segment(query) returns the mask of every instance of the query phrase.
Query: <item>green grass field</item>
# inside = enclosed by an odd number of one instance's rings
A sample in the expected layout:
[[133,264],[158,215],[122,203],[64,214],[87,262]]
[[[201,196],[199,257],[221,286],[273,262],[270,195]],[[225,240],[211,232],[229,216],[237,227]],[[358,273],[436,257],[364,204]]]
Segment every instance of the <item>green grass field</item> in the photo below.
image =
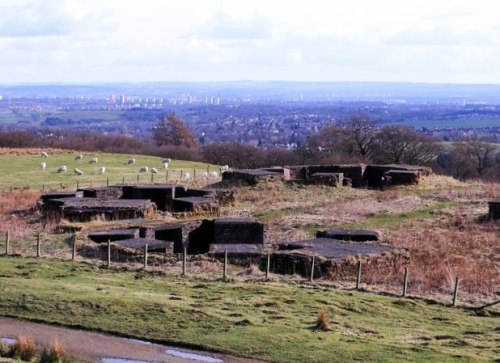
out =
[[[354,361],[387,362],[486,362],[498,358],[498,317],[479,316],[470,311],[412,300],[351,291],[342,291],[311,285],[295,285],[267,282],[256,278],[253,282],[217,281],[159,273],[131,272],[104,269],[97,266],[51,260],[3,257],[0,261],[0,315],[10,316],[90,329],[161,342],[207,349],[277,362],[349,362]],[[318,312],[325,310],[330,317],[330,331],[314,330]]]
[[[167,181],[167,171],[162,169],[162,158],[152,156],[98,153],[84,153],[84,160],[75,160],[76,152],[64,153],[51,155],[47,158],[43,158],[38,155],[0,155],[0,189],[18,188],[45,189],[60,189],[61,185],[66,188],[72,189],[76,188],[78,182],[79,187],[96,186],[102,186],[108,183],[134,183],[138,181],[144,183],[151,182],[151,174],[137,174],[140,166],[156,167],[160,173],[154,175],[154,182]],[[196,176],[194,171],[196,168],[197,177],[201,180],[201,173],[209,167],[209,171],[219,171],[219,166],[187,161],[172,160],[168,170],[168,181],[179,180],[182,172],[189,172],[192,179]],[[56,173],[57,168],[61,165],[66,165],[69,170],[65,173]],[[98,164],[88,164],[89,160],[94,156],[98,156]],[[136,159],[136,163],[128,166],[125,162],[132,157]],[[46,161],[48,167],[44,170],[40,170],[39,164]],[[74,173],[74,167],[81,170],[85,173],[79,176]],[[106,166],[106,174],[99,174],[100,166]]]

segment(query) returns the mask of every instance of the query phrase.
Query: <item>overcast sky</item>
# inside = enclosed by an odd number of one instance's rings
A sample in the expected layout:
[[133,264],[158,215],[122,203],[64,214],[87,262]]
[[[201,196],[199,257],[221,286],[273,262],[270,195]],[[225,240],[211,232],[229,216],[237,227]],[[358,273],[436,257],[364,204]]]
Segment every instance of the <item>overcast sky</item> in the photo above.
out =
[[73,83],[164,81],[290,80],[303,81],[392,81],[470,83],[500,83],[500,0],[221,0],[0,0],[0,83],[38,82]]

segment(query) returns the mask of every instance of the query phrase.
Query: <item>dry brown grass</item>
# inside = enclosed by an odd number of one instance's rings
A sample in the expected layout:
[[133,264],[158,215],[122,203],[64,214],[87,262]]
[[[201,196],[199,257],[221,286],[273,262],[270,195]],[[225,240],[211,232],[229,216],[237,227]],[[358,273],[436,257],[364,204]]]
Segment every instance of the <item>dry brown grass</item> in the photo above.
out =
[[330,318],[328,313],[323,309],[321,309],[318,313],[315,326],[314,325],[314,330],[325,331],[329,331],[331,330],[330,325]]
[[49,155],[54,154],[73,154],[75,151],[53,148],[0,148],[0,155],[18,155],[16,156],[25,155],[40,155],[41,151],[46,151]]
[[10,352],[10,356],[24,361],[30,361],[34,359],[37,355],[37,351],[36,346],[32,337],[20,335],[20,336],[16,337],[16,342],[12,346]]
[[44,348],[40,359],[40,363],[61,363],[65,361],[67,357],[67,348],[60,341],[56,339],[55,341],[51,342],[48,346]]
[[34,235],[35,231],[40,228],[40,225],[34,224],[30,224],[26,218],[27,215],[33,215],[36,203],[40,196],[40,192],[29,190],[15,190],[13,191],[0,193],[0,231],[4,232],[9,231],[12,237],[24,237],[30,235]]

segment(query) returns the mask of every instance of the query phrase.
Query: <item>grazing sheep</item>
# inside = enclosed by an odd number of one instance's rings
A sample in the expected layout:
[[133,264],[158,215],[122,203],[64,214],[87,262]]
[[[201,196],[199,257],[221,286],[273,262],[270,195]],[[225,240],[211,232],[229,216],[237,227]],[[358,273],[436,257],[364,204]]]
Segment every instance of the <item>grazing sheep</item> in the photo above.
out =
[[152,174],[158,174],[158,170],[156,168],[152,167],[150,170]]
[[148,173],[149,169],[147,166],[143,166],[145,167],[141,167],[138,172],[139,173]]
[[40,153],[41,157],[48,158],[49,156],[47,152],[43,151]]
[[102,166],[104,167],[100,167],[99,172],[99,174],[104,174],[106,171],[106,167]]
[[65,172],[67,171],[67,167],[66,165],[62,165],[58,167],[57,172],[58,173]]
[[201,175],[202,178],[208,178],[208,173],[206,172],[202,172]]
[[83,171],[77,168],[74,168],[74,173],[77,175],[82,175],[84,174]]
[[169,158],[165,158],[167,159],[163,159],[162,163],[170,163],[171,161],[171,159]]
[[220,173],[222,174],[224,172],[229,170],[229,166],[228,165],[224,165],[220,167]]
[[189,180],[191,177],[191,176],[189,172],[185,172],[183,175],[183,179],[185,180]]
[[75,156],[75,160],[82,160],[83,159],[83,155],[81,154]]
[[136,161],[135,158],[131,158],[130,160],[129,158],[125,164],[129,165],[131,164],[135,164]]
[[48,165],[44,162],[43,162],[39,165],[41,170],[45,170],[47,166]]
[[215,178],[219,177],[219,173],[215,171],[211,171],[210,173],[209,171],[209,177],[213,178],[211,177]]
[[163,169],[168,169],[169,165],[169,163],[165,161],[163,161],[162,166],[163,164]]
[[89,164],[96,164],[98,162],[98,158],[96,157],[92,158],[90,161],[89,159]]

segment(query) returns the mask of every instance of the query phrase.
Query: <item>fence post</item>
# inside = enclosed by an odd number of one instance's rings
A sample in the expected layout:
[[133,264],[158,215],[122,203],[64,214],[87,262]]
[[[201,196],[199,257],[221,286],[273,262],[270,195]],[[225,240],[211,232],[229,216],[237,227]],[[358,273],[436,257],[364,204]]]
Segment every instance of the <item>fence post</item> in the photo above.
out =
[[46,185],[42,184],[42,191],[45,191],[45,186]]
[[266,275],[265,276],[267,280],[269,278],[270,268],[270,254],[268,251],[267,256],[266,271]]
[[137,174],[137,183],[139,183],[139,174]]
[[227,250],[225,250],[224,253],[224,257],[223,274],[223,279],[226,279],[227,277]]
[[76,181],[76,187],[78,191],[79,188],[79,180]]
[[356,290],[359,290],[360,283],[361,277],[361,261],[358,261],[357,269],[356,282]]
[[193,171],[193,179],[196,180],[196,168],[194,168]]
[[167,169],[166,174],[166,182],[168,182],[169,175],[169,171]]
[[72,255],[72,261],[75,261],[76,257],[76,255],[77,239],[76,234],[74,234],[73,237]]
[[5,249],[5,253],[7,257],[9,254],[9,250],[10,238],[9,231],[6,231],[5,242],[6,244]]
[[180,179],[183,179],[183,171],[181,168],[180,175]]
[[125,183],[125,178],[126,177],[122,176],[122,185],[126,184]]
[[107,178],[106,181],[106,186],[109,187],[109,178]]
[[147,268],[148,262],[148,244],[145,244],[144,251],[144,270],[148,269]]
[[107,265],[108,269],[110,268],[111,264],[111,242],[108,238],[107,247]]
[[151,173],[151,183],[155,182],[154,181],[154,173]]
[[404,297],[406,297],[407,293],[407,289],[408,273],[408,269],[406,266],[404,269],[403,290],[402,295]]
[[187,245],[184,245],[183,256],[182,271],[182,275],[185,276],[186,274],[187,256]]
[[453,301],[452,305],[455,307],[458,299],[459,281],[459,277],[457,276],[455,280],[455,284],[453,296]]
[[314,274],[315,260],[315,255],[313,255],[312,258],[311,268],[310,277],[310,282],[313,282],[314,278]]
[[36,252],[36,256],[37,258],[41,257],[41,241],[40,234],[38,231],[37,236],[37,241]]

